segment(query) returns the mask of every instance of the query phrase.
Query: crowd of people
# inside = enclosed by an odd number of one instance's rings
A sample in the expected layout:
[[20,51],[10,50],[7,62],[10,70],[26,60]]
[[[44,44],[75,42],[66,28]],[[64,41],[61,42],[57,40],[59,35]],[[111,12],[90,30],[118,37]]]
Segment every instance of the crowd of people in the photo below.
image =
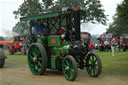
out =
[[[119,38],[118,41],[116,38],[112,38],[112,40],[110,40],[106,39],[104,42],[104,51],[108,52],[111,48],[112,54],[112,56],[115,56],[115,52],[118,48],[120,53],[122,45],[122,39]],[[89,45],[89,49],[90,53],[94,53],[95,54],[96,53],[95,48],[96,47],[93,41],[90,41]]]

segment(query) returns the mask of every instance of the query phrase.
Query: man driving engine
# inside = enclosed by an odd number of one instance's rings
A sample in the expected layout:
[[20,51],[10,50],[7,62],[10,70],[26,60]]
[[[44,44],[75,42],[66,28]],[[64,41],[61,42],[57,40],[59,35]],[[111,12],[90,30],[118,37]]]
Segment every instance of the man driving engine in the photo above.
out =
[[36,35],[38,35],[45,32],[46,31],[46,27],[41,23],[41,20],[37,20],[37,24],[35,24],[35,27],[34,25]]

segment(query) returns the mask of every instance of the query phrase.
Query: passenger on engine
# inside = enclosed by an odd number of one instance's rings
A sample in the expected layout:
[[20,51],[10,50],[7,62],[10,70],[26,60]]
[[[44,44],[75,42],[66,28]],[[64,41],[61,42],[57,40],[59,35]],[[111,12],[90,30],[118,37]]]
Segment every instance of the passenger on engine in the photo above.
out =
[[94,43],[93,41],[90,41],[90,44],[89,49],[90,53],[96,54]]
[[45,32],[47,29],[46,25],[45,27],[44,24],[40,21],[42,20],[37,20],[37,24],[34,26],[36,35],[38,35]]

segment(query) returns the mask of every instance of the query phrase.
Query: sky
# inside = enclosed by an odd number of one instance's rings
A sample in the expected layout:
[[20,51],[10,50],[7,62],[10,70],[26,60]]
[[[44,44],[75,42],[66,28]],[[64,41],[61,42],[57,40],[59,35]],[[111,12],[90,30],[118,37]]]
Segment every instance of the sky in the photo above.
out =
[[[15,19],[15,14],[14,16],[13,11],[18,9],[20,7],[18,6],[22,4],[24,0],[0,0],[0,36],[2,36],[9,37],[13,35],[11,34],[15,34],[11,32],[12,30],[12,29],[19,20],[20,19]],[[109,23],[105,26],[100,24],[94,24],[86,23],[81,25],[82,28],[81,31],[86,31],[92,34],[103,34],[101,33],[105,32],[109,25],[113,20],[112,21],[112,16],[114,15],[116,10],[117,4],[121,3],[122,0],[100,0],[101,2],[102,5],[103,3],[103,9],[105,10],[105,14],[110,16],[106,17],[110,20],[106,22]]]

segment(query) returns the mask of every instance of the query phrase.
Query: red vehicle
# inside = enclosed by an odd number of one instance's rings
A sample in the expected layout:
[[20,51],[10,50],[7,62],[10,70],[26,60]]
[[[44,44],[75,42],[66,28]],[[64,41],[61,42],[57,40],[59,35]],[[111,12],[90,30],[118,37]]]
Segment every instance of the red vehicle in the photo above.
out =
[[9,52],[10,54],[14,54],[16,52],[21,52],[21,48],[23,47],[23,41],[18,41],[20,42],[10,42],[9,45],[10,43],[9,48]]
[[7,46],[9,48],[9,52],[10,54],[14,54],[15,50],[15,47],[18,48],[19,47],[17,42],[17,44],[18,45],[14,45],[16,44],[16,42],[13,42],[13,40],[2,40],[1,42],[0,40],[0,44],[4,45],[2,46]]
[[9,46],[9,52],[10,54],[14,54],[16,52],[21,52],[21,48],[23,47],[23,40],[26,40],[27,38],[27,36],[25,35],[23,36],[16,36],[15,35],[14,40],[10,41]]
[[2,40],[1,39],[0,44],[4,46],[9,46],[9,44],[10,40]]
[[90,33],[86,32],[81,32],[80,35],[81,33],[81,38],[85,43],[89,43],[90,41],[90,37],[91,37]]
[[128,32],[124,34],[123,35],[123,51],[126,51],[128,48]]
[[113,35],[112,33],[104,33],[98,38],[99,42],[98,47],[99,45],[99,51],[104,51],[105,50],[105,46],[104,42],[107,41],[109,42],[109,48],[111,48],[111,42]]
[[9,52],[10,54],[14,54],[16,52],[21,52],[21,48],[23,47],[23,40],[27,40],[28,35],[27,37],[27,35],[23,35],[21,36],[15,36],[13,40],[4,40],[0,41],[0,44],[4,46],[7,46],[9,48]]

